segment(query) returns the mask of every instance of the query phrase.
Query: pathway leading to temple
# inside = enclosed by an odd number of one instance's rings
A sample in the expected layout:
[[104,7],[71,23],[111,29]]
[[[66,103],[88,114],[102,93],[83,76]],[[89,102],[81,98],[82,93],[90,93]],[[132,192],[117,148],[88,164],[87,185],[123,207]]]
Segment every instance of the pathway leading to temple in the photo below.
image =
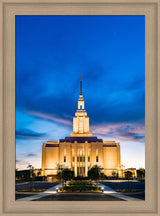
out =
[[59,184],[48,189],[44,192],[29,196],[22,198],[16,200],[21,201],[46,201],[51,200],[49,201],[60,200],[78,200],[76,201],[83,200],[91,200],[93,199],[98,201],[98,200],[102,201],[103,200],[109,201],[113,200],[118,201],[116,200],[123,201],[140,201],[141,199],[136,198],[128,196],[122,194],[117,192],[111,188],[101,183],[98,183],[98,186],[104,188],[104,192],[102,193],[66,193],[68,194],[62,193],[57,193],[56,190],[57,187],[61,187],[61,184]]
[[16,200],[21,201],[31,201],[35,200],[48,196],[52,195],[56,193],[57,193],[56,190],[56,188],[61,186],[61,184],[59,184],[57,185],[52,187],[41,193],[40,193],[33,195],[29,196],[19,199]]
[[104,188],[104,194],[105,194],[121,199],[127,201],[140,201],[141,199],[136,198],[128,196],[122,194],[117,192],[111,188],[101,183],[98,183],[98,187],[99,186]]

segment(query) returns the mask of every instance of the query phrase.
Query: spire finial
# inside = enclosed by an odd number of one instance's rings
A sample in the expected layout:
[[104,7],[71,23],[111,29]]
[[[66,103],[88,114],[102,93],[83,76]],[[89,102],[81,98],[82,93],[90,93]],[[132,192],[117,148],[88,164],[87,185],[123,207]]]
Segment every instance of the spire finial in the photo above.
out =
[[80,75],[80,95],[82,95],[82,75]]

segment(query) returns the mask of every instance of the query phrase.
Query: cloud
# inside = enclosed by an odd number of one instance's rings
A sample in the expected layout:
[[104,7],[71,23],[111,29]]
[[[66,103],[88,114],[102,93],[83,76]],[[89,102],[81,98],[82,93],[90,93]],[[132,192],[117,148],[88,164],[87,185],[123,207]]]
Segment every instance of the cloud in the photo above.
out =
[[[66,116],[73,116],[77,108],[77,102],[79,94],[79,75],[83,73],[83,92],[87,110],[92,122],[98,123],[109,122],[131,121],[144,119],[144,97],[145,76],[144,27],[144,18],[131,16],[126,18],[120,17],[94,17],[96,16],[86,17],[79,16],[69,17],[39,17],[40,22],[34,17],[16,17],[16,30],[17,34],[16,41],[16,106],[26,112],[38,112],[50,115],[44,117],[57,122],[67,124],[70,119]],[[113,39],[113,34],[116,30],[118,40]],[[131,20],[132,26],[128,26],[128,19]],[[41,31],[44,27],[47,31]],[[65,30],[70,28],[70,32]],[[32,31],[32,35],[27,33]],[[22,25],[24,21],[26,25]],[[50,26],[54,26],[53,30]],[[23,43],[21,38],[24,38]],[[66,122],[62,121],[64,118]]]
[[16,158],[16,163],[20,163],[22,161],[17,159]]
[[145,129],[144,124],[140,123],[112,123],[108,124],[99,124],[91,127],[92,134],[93,133],[97,135],[102,136],[105,138],[119,139],[124,140],[133,141],[137,140],[136,141],[144,142],[145,138]]
[[34,157],[38,154],[33,153],[29,153],[28,152],[27,157]]
[[25,159],[27,158],[24,158],[20,160],[16,160],[16,168],[18,168],[18,169],[22,167],[24,167],[22,169],[28,168],[26,167],[31,163]]
[[52,121],[66,125],[72,125],[72,121],[71,120],[67,120],[62,118],[57,117],[53,115],[45,113],[33,111],[29,112],[28,113],[28,114],[34,116],[35,117],[42,118],[43,119]]
[[[132,75],[129,81],[123,80],[122,78],[117,77],[118,68],[117,67],[113,73],[111,69],[105,68],[97,63],[98,66],[95,66],[95,70],[93,70],[92,66],[85,66],[83,80],[83,94],[85,102],[85,107],[92,123],[115,122],[140,120],[144,119],[145,111],[145,100],[144,77],[138,78]],[[16,96],[16,108],[35,116],[43,118],[67,125],[72,125],[69,115],[73,117],[76,110],[79,93],[79,76],[78,72],[75,77],[69,72],[68,77],[63,73],[56,78],[53,74],[48,71],[45,73],[43,69],[40,71],[35,71],[32,73],[28,76],[26,71],[22,77],[27,77],[23,80],[23,87],[22,84],[17,85]],[[32,82],[38,78],[38,82]],[[114,76],[118,78],[114,81]],[[44,86],[44,79],[46,84]],[[21,83],[22,81],[16,81]],[[60,77],[63,76],[63,79]]]
[[24,129],[20,130],[16,130],[16,138],[23,139],[39,139],[45,136],[47,134],[43,133],[39,133],[28,129]]

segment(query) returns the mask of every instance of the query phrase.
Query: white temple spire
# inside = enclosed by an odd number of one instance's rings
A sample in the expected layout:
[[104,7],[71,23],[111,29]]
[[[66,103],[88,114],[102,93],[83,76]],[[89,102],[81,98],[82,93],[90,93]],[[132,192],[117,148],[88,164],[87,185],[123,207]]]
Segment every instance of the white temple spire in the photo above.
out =
[[92,136],[92,133],[89,132],[89,116],[88,118],[87,113],[84,108],[84,101],[82,93],[82,74],[80,77],[80,93],[78,103],[78,109],[75,114],[75,117],[73,117],[73,133],[71,133],[71,137],[75,137],[79,136],[84,137]]

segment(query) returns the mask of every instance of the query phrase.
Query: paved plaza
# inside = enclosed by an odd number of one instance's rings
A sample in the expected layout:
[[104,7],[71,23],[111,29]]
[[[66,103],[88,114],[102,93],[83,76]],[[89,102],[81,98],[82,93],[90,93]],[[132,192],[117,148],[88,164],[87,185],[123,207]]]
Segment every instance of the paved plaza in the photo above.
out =
[[[144,191],[139,193],[137,193],[137,197],[135,194],[127,194],[125,195],[121,193],[116,192],[115,189],[112,188],[108,186],[104,183],[98,183],[99,187],[103,187],[104,188],[104,192],[86,193],[57,193],[56,190],[57,187],[61,187],[61,184],[55,183],[51,184],[50,183],[50,188],[49,186],[45,186],[45,187],[49,187],[46,191],[35,194],[33,193],[26,193],[18,192],[16,194],[16,200],[19,201],[140,201],[144,200]],[[22,187],[25,185],[21,184]]]

